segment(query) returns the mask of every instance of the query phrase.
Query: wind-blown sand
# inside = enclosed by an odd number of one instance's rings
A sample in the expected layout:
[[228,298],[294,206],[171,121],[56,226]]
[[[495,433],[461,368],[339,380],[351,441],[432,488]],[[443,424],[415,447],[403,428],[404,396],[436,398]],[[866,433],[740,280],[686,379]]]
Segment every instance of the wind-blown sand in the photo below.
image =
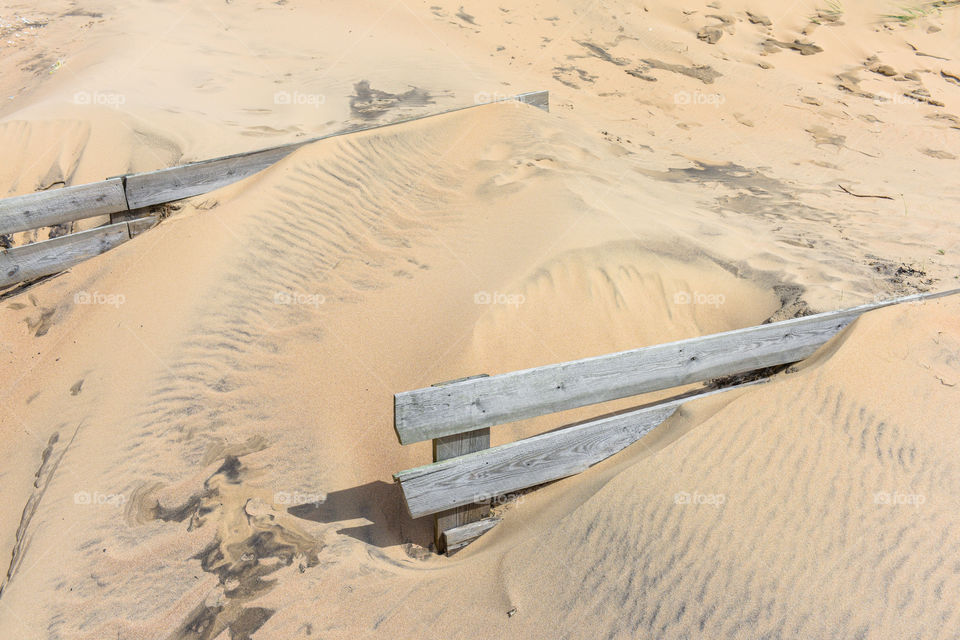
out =
[[[430,443],[400,447],[392,429],[392,394],[471,374],[491,374],[721,331],[912,293],[956,288],[960,260],[956,156],[960,156],[960,7],[901,23],[878,18],[896,7],[844,1],[842,15],[810,3],[765,8],[740,2],[499,5],[260,2],[132,2],[121,11],[105,4],[56,1],[0,7],[1,195],[16,195],[266,146],[536,89],[551,90],[551,113],[509,102],[310,144],[248,180],[167,208],[162,224],[119,248],[0,303],[0,551],[11,563],[0,575],[0,636],[15,638],[633,638],[954,637],[960,625],[960,445],[960,298],[891,307],[863,317],[814,356],[768,383],[690,403],[648,437],[585,473],[524,494],[497,508],[504,523],[450,559],[430,552],[431,522],[408,519],[390,474],[430,461]],[[634,398],[493,428],[495,445],[650,399]],[[8,239],[16,245],[48,237],[43,229]]]

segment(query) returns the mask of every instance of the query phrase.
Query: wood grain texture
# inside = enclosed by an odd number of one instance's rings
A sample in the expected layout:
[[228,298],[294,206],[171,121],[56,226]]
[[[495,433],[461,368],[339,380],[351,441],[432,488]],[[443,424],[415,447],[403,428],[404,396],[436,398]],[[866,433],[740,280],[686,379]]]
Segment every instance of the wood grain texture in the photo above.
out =
[[131,238],[131,232],[127,222],[105,226],[40,242],[14,248],[0,252],[0,287],[6,286],[62,271],[115,247]]
[[170,168],[127,176],[126,181],[127,200],[131,209],[135,209],[178,200],[202,194],[230,184],[261,171],[285,157],[300,147],[314,140],[284,146],[202,161]]
[[[197,162],[180,166],[126,176],[126,196],[131,210],[177,200],[202,194],[232,183],[254,174],[273,164],[302,146],[333,137],[391,126],[481,106],[488,102],[463,106],[435,113],[414,116],[383,124],[350,128],[287,145]],[[548,91],[526,93],[506,99],[519,101],[545,110],[549,108]]]
[[912,296],[681,341],[460,382],[437,388],[428,388],[396,394],[394,400],[395,429],[401,444],[407,444],[668,388],[803,360],[864,312],[898,303],[931,299],[957,291]]
[[682,403],[735,389],[750,387],[753,383],[680,397],[664,402],[609,416],[463,456],[397,473],[393,478],[399,483],[410,514],[413,519],[462,505],[488,500],[493,497],[577,474],[629,446],[672,415]]
[[0,200],[0,234],[8,234],[127,210],[122,178],[114,178],[105,181],[22,195]]
[[486,518],[481,520],[451,529],[444,531],[442,536],[444,548],[448,554],[465,546],[478,538],[498,524],[502,520],[499,518]]
[[[485,450],[490,448],[490,429],[486,428],[476,431],[443,437],[433,441],[433,461],[437,462]],[[450,510],[436,514],[434,525],[434,538],[437,549],[441,552],[448,551],[442,535],[444,531],[477,522],[489,515],[490,508],[488,501],[481,501],[477,503],[456,507]]]
[[111,178],[105,181],[13,197],[0,200],[0,234],[8,234],[81,219],[151,206],[203,194],[250,176],[272,165],[304,145],[337,136],[395,125],[502,101],[516,100],[549,112],[549,91],[535,91],[500,100],[463,106],[435,113],[414,116],[383,124],[350,128],[291,144],[191,163],[175,167]]

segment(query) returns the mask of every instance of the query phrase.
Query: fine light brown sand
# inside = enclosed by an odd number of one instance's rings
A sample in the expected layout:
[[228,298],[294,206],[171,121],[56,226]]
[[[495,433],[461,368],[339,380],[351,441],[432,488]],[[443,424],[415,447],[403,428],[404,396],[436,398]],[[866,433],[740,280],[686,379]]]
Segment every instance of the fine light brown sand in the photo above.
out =
[[[430,553],[431,523],[407,518],[390,474],[430,461],[430,443],[399,447],[392,426],[392,394],[471,374],[497,373],[721,331],[923,291],[954,289],[959,281],[960,8],[935,11],[904,24],[880,18],[899,6],[864,0],[843,2],[841,14],[814,3],[689,2],[402,3],[131,1],[121,9],[105,2],[49,0],[0,5],[0,195],[16,195],[247,150],[537,89],[551,91],[551,113],[506,102],[319,142],[247,180],[175,205],[157,229],[0,304],[0,637],[29,639],[502,638],[954,638],[960,626],[960,298],[904,305],[865,315],[811,358],[768,384],[691,403],[645,439],[585,473],[527,493],[497,508],[504,523],[451,559]],[[650,399],[632,399],[493,428],[495,445]],[[47,228],[8,239],[15,245],[47,238]]]

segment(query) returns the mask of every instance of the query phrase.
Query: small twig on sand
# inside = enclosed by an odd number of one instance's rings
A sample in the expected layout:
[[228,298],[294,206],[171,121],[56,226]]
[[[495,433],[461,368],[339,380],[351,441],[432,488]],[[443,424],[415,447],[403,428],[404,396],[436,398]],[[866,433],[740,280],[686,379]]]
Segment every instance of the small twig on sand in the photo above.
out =
[[883,195],[858,194],[851,191],[842,185],[838,185],[841,190],[846,193],[852,196],[860,198],[875,198],[893,200],[895,199],[891,196]]

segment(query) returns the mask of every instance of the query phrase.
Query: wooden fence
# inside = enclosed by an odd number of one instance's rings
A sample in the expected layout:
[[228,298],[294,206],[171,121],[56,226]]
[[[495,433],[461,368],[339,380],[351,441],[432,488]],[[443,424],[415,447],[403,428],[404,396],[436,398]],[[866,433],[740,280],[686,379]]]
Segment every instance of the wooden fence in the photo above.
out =
[[437,550],[450,552],[472,541],[496,523],[484,520],[490,498],[577,474],[630,445],[668,418],[685,402],[747,385],[685,395],[489,449],[490,426],[795,362],[807,357],[863,313],[890,305],[924,301],[959,293],[960,289],[945,292],[922,294],[681,341],[492,376],[479,376],[398,394],[394,398],[394,426],[401,445],[434,439],[434,463],[394,474],[411,517],[434,515]]
[[[146,208],[206,193],[257,173],[303,146],[328,138],[395,125],[499,102],[510,101],[525,103],[549,111],[549,93],[545,91],[523,93],[509,98],[454,108],[435,113],[419,115],[388,123],[352,128],[286,145],[207,160],[159,170],[113,177],[100,182],[0,199],[0,236],[110,214],[112,223],[127,218],[143,218]],[[116,246],[157,221],[153,219],[149,224],[111,225],[79,233],[0,251],[0,288],[62,271]]]

